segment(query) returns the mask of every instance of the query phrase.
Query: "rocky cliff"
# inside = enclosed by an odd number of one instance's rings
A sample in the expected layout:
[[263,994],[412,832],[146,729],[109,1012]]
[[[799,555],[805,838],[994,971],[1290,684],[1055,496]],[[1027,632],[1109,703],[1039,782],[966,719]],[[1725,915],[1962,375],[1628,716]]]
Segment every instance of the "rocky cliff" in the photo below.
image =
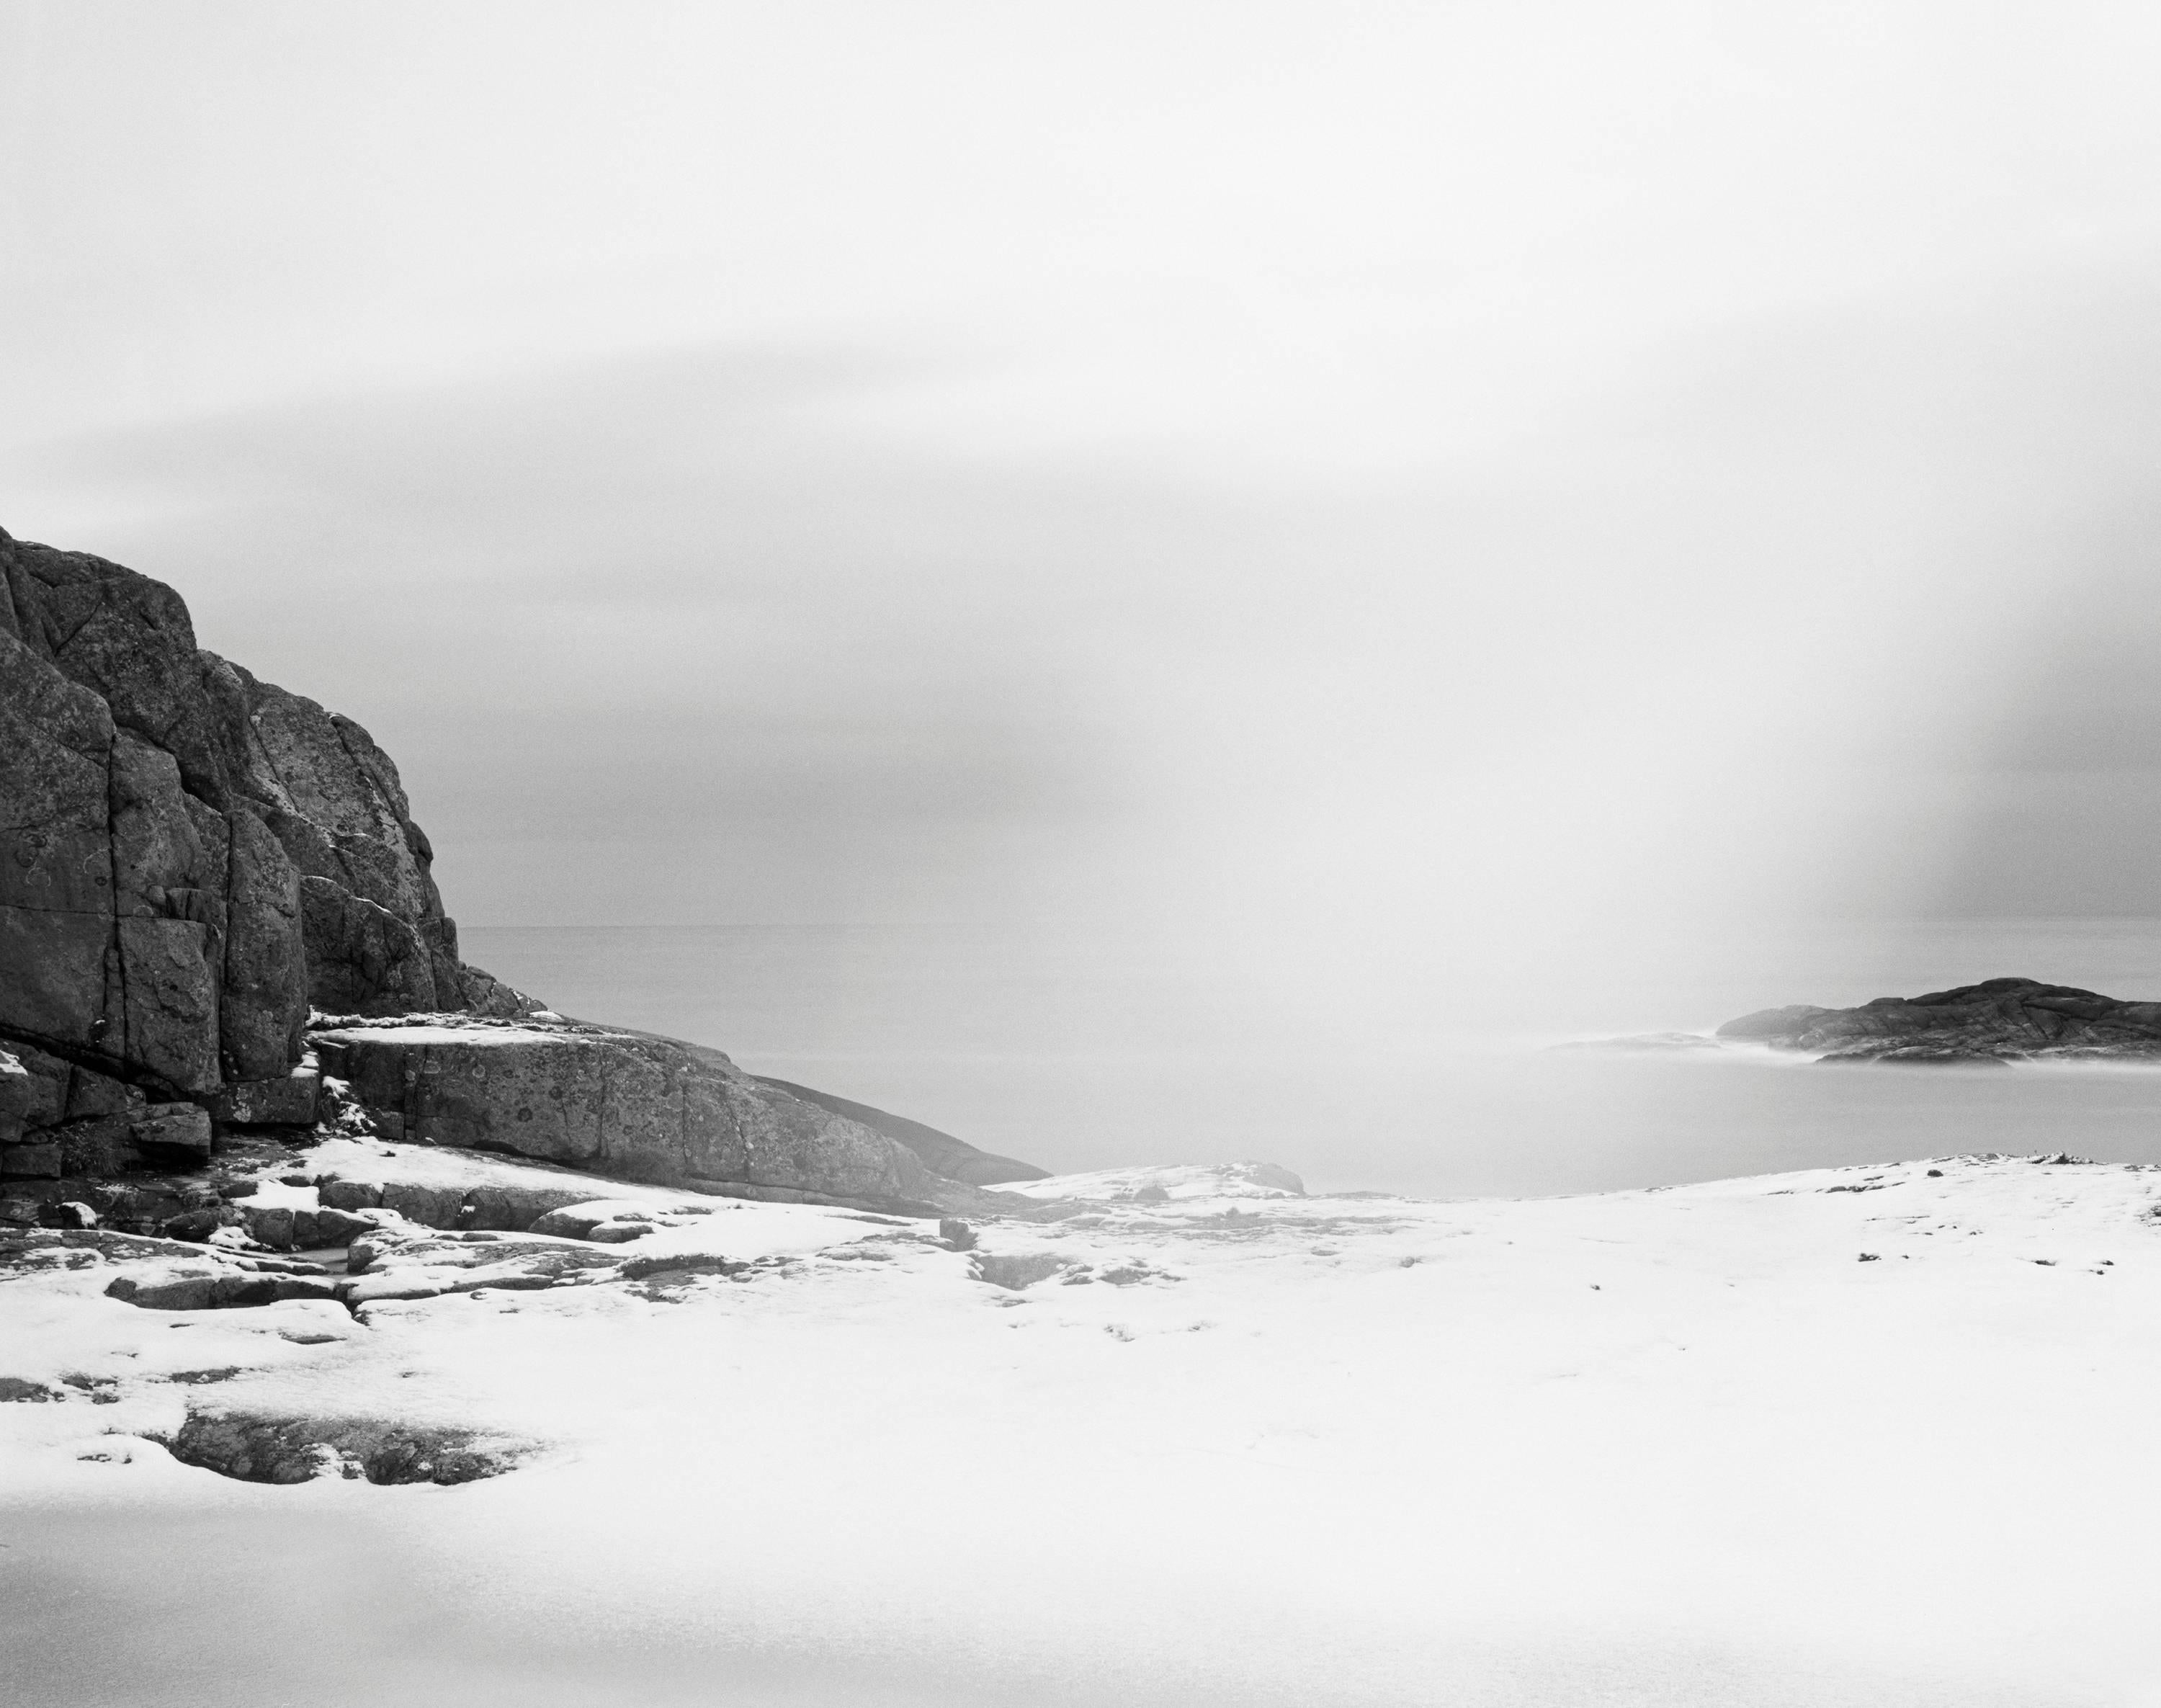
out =
[[[170,587],[102,559],[0,537],[0,1178],[109,1178],[141,1163],[204,1159],[226,1127],[311,1127],[318,1117],[309,1026],[341,1028],[322,1044],[357,1081],[351,1111],[380,1132],[612,1167],[641,1179],[694,1179],[759,1191],[923,1204],[945,1182],[1034,1172],[947,1138],[936,1159],[855,1117],[866,1112],[747,1078],[717,1051],[567,1022],[463,961],[395,765],[360,725],[198,647],[185,604]],[[411,1014],[433,1017],[428,1031],[369,1024]]]
[[202,1096],[227,1082],[283,1075],[298,1059],[310,1007],[367,1015],[425,1010],[515,1012],[523,1005],[486,975],[464,966],[430,869],[433,851],[410,814],[396,768],[361,726],[196,646],[186,606],[169,587],[107,561],[0,536],[0,1030],[164,1095]]

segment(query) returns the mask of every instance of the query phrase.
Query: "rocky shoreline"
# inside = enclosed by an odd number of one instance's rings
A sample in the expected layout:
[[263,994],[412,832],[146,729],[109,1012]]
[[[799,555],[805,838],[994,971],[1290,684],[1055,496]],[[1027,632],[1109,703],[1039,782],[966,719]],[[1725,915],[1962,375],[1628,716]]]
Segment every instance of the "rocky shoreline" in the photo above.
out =
[[1685,1054],[1716,1060],[1761,1047],[1809,1056],[1819,1063],[2005,1066],[2018,1061],[2161,1063],[2161,1002],[2120,1000],[2081,988],[2012,976],[1909,997],[1885,997],[1846,1009],[1800,1003],[1757,1011],[1729,1020],[1711,1033],[1673,1031],[1569,1041],[1555,1049],[1648,1055]]
[[1810,1052],[1826,1062],[1987,1064],[2025,1060],[2161,1060],[2161,1002],[2121,1000],[2083,989],[2013,976],[1908,997],[1885,997],[1849,1009],[1797,1005],[1758,1011],[1727,1022],[1716,1029],[1720,1039],[1761,1042],[1782,1049]]

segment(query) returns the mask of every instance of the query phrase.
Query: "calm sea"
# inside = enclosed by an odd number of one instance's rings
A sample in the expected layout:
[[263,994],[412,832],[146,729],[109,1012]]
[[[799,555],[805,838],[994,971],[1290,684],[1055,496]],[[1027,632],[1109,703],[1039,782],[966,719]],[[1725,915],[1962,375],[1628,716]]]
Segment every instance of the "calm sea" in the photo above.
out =
[[468,957],[567,1012],[718,1044],[744,1065],[898,1112],[1060,1172],[1138,1163],[1259,1159],[1292,1167],[1316,1188],[1381,1190],[1426,1195],[1572,1192],[1968,1151],[2065,1150],[2102,1159],[2161,1161],[2161,1071],[2106,1066],[1981,1070],[1821,1067],[1776,1060],[1554,1050],[1565,1039],[1669,1029],[1705,1030],[1747,1009],[1798,1000],[1839,1005],[2016,972],[2127,996],[2161,997],[2161,919],[1989,919],[1818,928],[1583,982],[1476,1025],[1391,1026],[1385,1044],[1324,1013],[1258,1007],[1218,973],[1152,945],[1091,933],[964,926],[744,926],[696,930],[467,928]]

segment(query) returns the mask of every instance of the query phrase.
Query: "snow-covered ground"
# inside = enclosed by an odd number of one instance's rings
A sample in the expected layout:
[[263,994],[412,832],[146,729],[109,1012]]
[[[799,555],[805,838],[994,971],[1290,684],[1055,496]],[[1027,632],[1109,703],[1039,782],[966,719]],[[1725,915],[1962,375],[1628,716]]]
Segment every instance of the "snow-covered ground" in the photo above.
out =
[[[1250,1170],[1137,1170],[1030,1185],[1030,1196],[1080,1202],[1063,1221],[981,1223],[976,1251],[949,1249],[931,1224],[627,1190],[609,1213],[653,1218],[630,1242],[392,1237],[368,1276],[470,1269],[491,1244],[638,1259],[637,1278],[588,1267],[548,1289],[466,1291],[212,1310],[148,1310],[109,1296],[111,1258],[0,1281],[0,1375],[66,1396],[0,1405],[0,1676],[36,1704],[2161,1704],[2161,1172],[2023,1159],[1950,1159],[1570,1199],[1454,1203],[1297,1195]],[[178,1463],[160,1446],[190,1404],[451,1423],[535,1445],[522,1469],[456,1487],[248,1484]],[[169,1256],[125,1266],[147,1279],[187,1267]]]

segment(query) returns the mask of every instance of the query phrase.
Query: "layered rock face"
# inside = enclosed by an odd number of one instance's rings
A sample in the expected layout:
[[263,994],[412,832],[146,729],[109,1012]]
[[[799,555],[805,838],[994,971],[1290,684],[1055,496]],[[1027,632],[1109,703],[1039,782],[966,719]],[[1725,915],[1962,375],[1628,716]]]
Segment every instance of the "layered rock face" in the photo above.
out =
[[1718,1036],[1763,1040],[1778,1047],[1813,1051],[1830,1060],[1937,1061],[1999,1060],[2023,1057],[2161,1057],[2161,1002],[2122,1001],[2084,990],[2015,976],[1908,997],[1882,997],[1847,1010],[1799,1005],[1762,1011],[1730,1021],[1718,1029]]
[[0,1042],[44,1088],[17,1096],[23,1125],[43,1129],[138,1105],[206,1101],[230,1085],[281,1079],[299,1060],[310,1005],[370,1015],[419,1009],[516,1013],[532,1005],[459,960],[456,932],[430,874],[431,848],[411,817],[396,768],[362,727],[197,647],[185,605],[169,587],[104,560],[18,541],[0,532]]

